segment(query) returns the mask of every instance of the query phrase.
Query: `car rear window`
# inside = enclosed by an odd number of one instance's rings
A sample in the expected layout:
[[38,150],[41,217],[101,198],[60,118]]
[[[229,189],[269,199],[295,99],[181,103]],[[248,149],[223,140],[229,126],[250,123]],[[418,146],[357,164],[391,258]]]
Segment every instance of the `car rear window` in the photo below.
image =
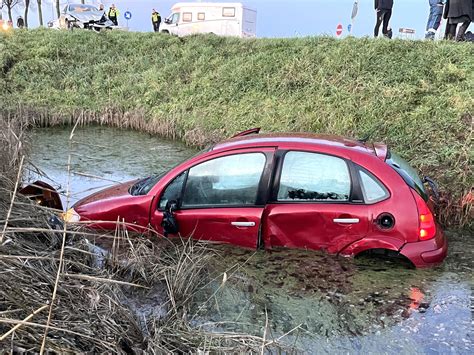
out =
[[416,170],[409,165],[405,160],[395,153],[389,152],[387,156],[386,163],[390,165],[404,180],[408,185],[414,189],[426,200],[428,199],[428,195],[424,187],[424,185]]

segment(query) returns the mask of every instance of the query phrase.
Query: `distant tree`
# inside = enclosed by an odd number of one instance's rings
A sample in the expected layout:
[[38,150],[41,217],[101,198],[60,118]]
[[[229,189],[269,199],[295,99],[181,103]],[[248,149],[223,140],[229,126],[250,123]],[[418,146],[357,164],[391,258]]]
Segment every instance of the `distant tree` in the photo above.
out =
[[13,8],[19,4],[22,4],[22,0],[1,0],[3,4],[2,7],[4,6],[7,8],[8,16],[9,20],[13,22],[12,11]]
[[30,0],[24,0],[24,22],[25,28],[28,28],[28,13],[30,5]]
[[38,13],[39,25],[42,26],[43,26],[43,21],[42,6],[42,2],[41,0],[37,0]]

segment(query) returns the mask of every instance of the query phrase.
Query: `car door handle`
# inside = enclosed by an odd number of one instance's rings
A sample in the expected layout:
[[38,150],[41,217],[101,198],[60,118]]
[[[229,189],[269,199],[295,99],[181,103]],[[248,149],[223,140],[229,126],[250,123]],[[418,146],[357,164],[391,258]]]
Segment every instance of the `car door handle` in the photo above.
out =
[[255,222],[239,222],[235,221],[237,222],[231,222],[232,225],[238,227],[253,227],[255,226]]
[[332,220],[334,223],[345,224],[354,224],[359,223],[359,219],[357,218],[336,218]]

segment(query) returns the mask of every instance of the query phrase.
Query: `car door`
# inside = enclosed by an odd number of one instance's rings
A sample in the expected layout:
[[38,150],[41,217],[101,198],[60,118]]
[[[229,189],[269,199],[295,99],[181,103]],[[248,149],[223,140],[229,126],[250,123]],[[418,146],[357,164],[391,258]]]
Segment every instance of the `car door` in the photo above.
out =
[[265,248],[280,247],[323,249],[334,253],[355,241],[364,237],[368,230],[368,212],[359,196],[355,196],[350,162],[340,157],[308,151],[280,151],[278,154],[280,162],[275,177],[271,199],[266,207],[263,218],[264,222],[263,233]]
[[177,35],[177,36],[181,35],[179,26],[180,14],[178,11],[177,13],[173,13],[171,17],[171,23],[170,30],[171,34]]
[[173,200],[177,202],[177,209],[173,213],[174,217],[178,224],[179,234],[184,237],[192,237],[196,239],[228,243],[250,248],[256,248],[259,243],[261,220],[269,188],[269,182],[273,160],[273,148],[254,150],[240,150],[236,152],[225,153],[209,158],[183,171],[169,184],[165,188],[159,197],[159,202],[151,219],[153,227],[160,232],[163,232],[161,225],[163,218],[163,212],[167,204]]

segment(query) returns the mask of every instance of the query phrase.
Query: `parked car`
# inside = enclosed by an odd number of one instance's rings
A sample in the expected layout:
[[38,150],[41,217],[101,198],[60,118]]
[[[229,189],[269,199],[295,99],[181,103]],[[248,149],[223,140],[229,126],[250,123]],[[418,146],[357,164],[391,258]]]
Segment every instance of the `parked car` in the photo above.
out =
[[95,30],[110,29],[116,28],[113,22],[106,16],[104,11],[100,11],[96,6],[85,4],[67,4],[64,8],[59,19],[58,24],[54,22],[48,23],[48,27],[66,29],[76,28],[91,29]]
[[201,33],[211,33],[222,36],[247,37],[256,37],[256,30],[257,12],[245,6],[241,3],[181,2],[173,5],[171,9],[171,13],[165,20],[160,29],[160,32],[183,36]]
[[308,134],[276,134],[252,135],[259,130],[250,130],[218,144],[163,174],[115,186],[94,194],[77,202],[64,216],[67,222],[83,222],[93,228],[114,230],[118,221],[124,221],[134,231],[146,231],[149,227],[162,234],[188,236],[198,239],[233,244],[241,247],[270,249],[279,247],[316,249],[346,256],[354,256],[367,251],[389,253],[405,257],[418,267],[427,267],[441,263],[447,254],[447,241],[441,229],[436,223],[429,194],[415,171],[402,159],[382,144],[370,144],[338,137]]
[[47,27],[51,29],[55,29],[57,30],[61,29],[60,19],[54,19],[56,20],[51,20],[47,22]]

